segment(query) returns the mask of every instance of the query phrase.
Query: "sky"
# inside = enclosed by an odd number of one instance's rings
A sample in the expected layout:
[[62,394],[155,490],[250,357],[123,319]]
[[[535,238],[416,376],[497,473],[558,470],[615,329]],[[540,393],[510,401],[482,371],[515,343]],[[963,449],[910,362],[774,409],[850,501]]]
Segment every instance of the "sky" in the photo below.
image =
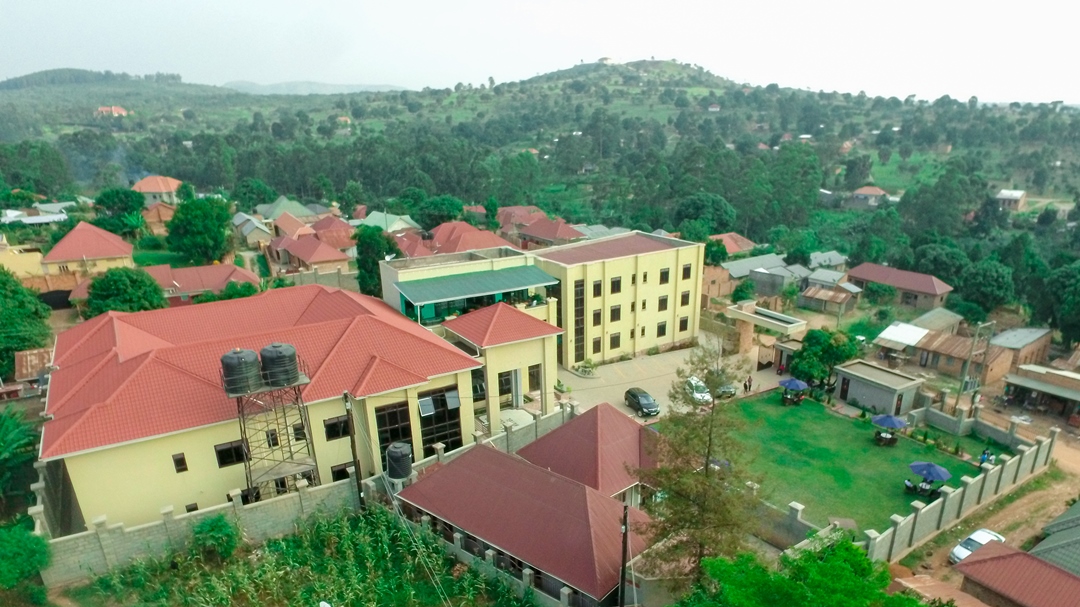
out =
[[46,69],[68,67],[142,74],[161,72],[180,73],[186,82],[220,85],[237,79],[263,83],[310,81],[343,84],[388,84],[414,89],[451,87],[458,82],[514,81],[609,56],[619,62],[655,58],[698,65],[735,82],[900,97],[912,94],[931,100],[946,94],[963,101],[974,95],[984,102],[1055,101],[1080,104],[1080,79],[1075,78],[1075,33],[1071,30],[1080,13],[1071,3],[1030,0],[1020,3],[955,0],[880,2],[837,0],[696,0],[438,0],[111,0],[105,3],[82,0],[0,0],[0,80]]

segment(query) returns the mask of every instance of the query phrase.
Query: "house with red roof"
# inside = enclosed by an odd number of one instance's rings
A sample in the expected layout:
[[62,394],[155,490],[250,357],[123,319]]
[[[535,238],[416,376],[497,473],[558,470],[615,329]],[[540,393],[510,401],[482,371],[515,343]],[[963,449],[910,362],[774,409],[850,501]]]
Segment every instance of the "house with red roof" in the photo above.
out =
[[271,241],[269,245],[269,251],[271,258],[281,266],[281,271],[288,273],[303,271],[313,271],[317,273],[325,273],[339,271],[346,272],[350,269],[348,264],[349,258],[346,254],[320,240],[313,234],[306,234],[296,238],[286,235],[279,236]]
[[[477,445],[426,475],[397,494],[407,515],[454,545],[453,551],[461,560],[488,559],[495,567],[533,587],[541,604],[561,604],[587,607],[615,604],[621,583],[623,504],[596,489],[486,445]],[[631,555],[640,555],[649,545],[638,529],[650,519],[637,508],[629,508],[628,548]]]
[[148,207],[157,202],[164,202],[174,206],[179,203],[176,193],[182,183],[181,181],[170,177],[156,175],[152,175],[144,178],[137,182],[132,186],[132,190],[142,193],[145,199],[145,205]]
[[856,189],[848,200],[844,202],[843,207],[846,208],[862,210],[872,210],[877,208],[882,204],[887,201],[888,193],[884,190],[876,186],[868,185]]
[[523,249],[536,249],[567,244],[586,239],[586,235],[568,224],[561,218],[551,219],[544,217],[535,220],[528,224],[517,229],[511,236],[511,241]]
[[993,607],[1074,607],[1080,595],[1080,577],[1028,553],[1000,542],[988,542],[955,566],[955,570],[964,576],[960,589],[965,593]]
[[351,259],[356,259],[356,242],[353,238],[355,229],[345,221],[338,217],[329,215],[310,225],[315,235],[319,240],[344,253]]
[[135,267],[132,255],[133,246],[117,235],[85,222],[80,222],[53,247],[42,259],[41,263],[43,271],[46,275],[68,275],[75,274],[86,276],[103,273],[110,268],[125,267]]
[[175,213],[176,206],[163,202],[155,202],[143,209],[142,214],[147,229],[154,235],[163,236],[168,234],[167,223],[171,221]]
[[891,286],[896,290],[896,303],[927,310],[943,306],[947,295],[954,289],[950,285],[931,275],[866,262],[848,271],[848,281],[865,290],[867,285],[876,283]]
[[100,106],[95,112],[96,117],[97,116],[123,117],[127,116],[129,112],[124,108],[120,106]]
[[464,252],[474,250],[508,246],[512,246],[510,242],[489,231],[482,230],[466,222],[460,221],[451,221],[436,226],[431,232],[431,238],[427,245],[429,249],[438,254]]
[[400,250],[405,258],[429,257],[435,254],[429,247],[430,241],[425,241],[420,234],[414,231],[401,231],[391,235]]
[[753,241],[735,232],[727,232],[729,233],[717,234],[709,236],[709,240],[721,241],[725,248],[729,256],[750,251],[757,246]]
[[[194,297],[207,292],[218,293],[225,289],[229,283],[235,282],[251,284],[258,288],[261,284],[260,276],[246,269],[227,263],[183,268],[173,268],[166,264],[151,266],[143,268],[161,287],[170,307],[190,305]],[[87,279],[79,283],[70,293],[69,300],[77,308],[88,299],[91,280]]]
[[306,235],[315,235],[315,230],[306,223],[288,212],[283,212],[277,218],[273,220],[272,224],[275,236],[287,236],[296,239]]
[[[69,512],[64,529],[50,529],[54,537],[85,529],[86,524],[104,515],[110,524],[136,525],[159,519],[162,508],[195,510],[226,502],[229,491],[246,487],[247,448],[238,418],[237,400],[227,397],[221,381],[221,356],[236,348],[258,350],[276,341],[294,346],[309,382],[297,388],[306,410],[305,423],[276,441],[311,441],[313,457],[303,472],[313,485],[345,478],[354,461],[347,428],[352,424],[358,436],[359,474],[365,478],[384,471],[384,455],[391,442],[410,442],[417,459],[434,455],[437,442],[449,453],[472,443],[477,425],[477,382],[494,376],[492,391],[509,367],[520,371],[510,382],[525,387],[537,377],[544,387],[555,384],[549,353],[558,330],[519,309],[505,306],[460,317],[445,339],[372,297],[318,285],[269,290],[253,297],[136,313],[108,312],[61,333],[57,338],[39,453],[59,496],[44,504],[50,513]],[[351,395],[352,414],[342,406],[343,391]],[[509,366],[486,371],[501,356]],[[541,413],[553,412],[551,401],[541,401]],[[532,359],[542,364],[538,374],[531,372]],[[265,439],[249,434],[248,441]]]

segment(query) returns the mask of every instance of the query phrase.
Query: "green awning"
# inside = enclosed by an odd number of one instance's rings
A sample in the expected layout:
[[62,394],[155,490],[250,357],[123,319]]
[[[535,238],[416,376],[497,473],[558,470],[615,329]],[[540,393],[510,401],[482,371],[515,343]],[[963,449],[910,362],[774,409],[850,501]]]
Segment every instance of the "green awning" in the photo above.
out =
[[1012,374],[1007,374],[1005,378],[1005,383],[1027,388],[1042,393],[1053,395],[1071,401],[1080,402],[1080,391],[1067,388],[1030,378]]
[[559,281],[536,266],[524,266],[499,270],[477,272],[395,283],[395,286],[404,297],[415,305],[421,305],[497,294],[556,284]]

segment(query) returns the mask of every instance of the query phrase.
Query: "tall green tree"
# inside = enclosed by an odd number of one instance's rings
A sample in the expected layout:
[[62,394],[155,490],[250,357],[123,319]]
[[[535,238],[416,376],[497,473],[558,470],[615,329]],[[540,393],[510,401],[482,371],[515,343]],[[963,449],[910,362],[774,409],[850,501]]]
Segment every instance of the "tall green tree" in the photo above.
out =
[[86,318],[92,318],[108,311],[133,312],[161,309],[168,306],[162,288],[146,271],[136,268],[112,268],[91,281],[85,314]]
[[1048,285],[1053,295],[1053,314],[1056,324],[1061,331],[1064,339],[1069,345],[1080,341],[1080,260],[1057,269],[1051,274]]
[[424,200],[415,207],[414,218],[424,229],[430,230],[442,223],[455,220],[461,217],[464,205],[462,201],[452,196],[443,195]]
[[932,275],[951,285],[958,285],[961,275],[971,262],[967,255],[959,249],[940,244],[928,244],[915,249],[916,271]]
[[9,405],[0,414],[0,505],[6,504],[6,500],[11,493],[16,472],[22,467],[35,459],[37,440],[39,433],[35,427],[26,419],[22,410],[15,409],[14,405]]
[[236,201],[238,210],[245,212],[250,212],[258,205],[271,203],[278,197],[278,193],[271,187],[259,179],[249,177],[241,180],[231,192],[232,199]]
[[47,346],[51,336],[51,330],[48,323],[50,312],[48,306],[41,302],[34,291],[23,286],[12,272],[0,265],[0,378],[10,378],[14,371],[14,353],[24,350]]
[[657,466],[637,470],[639,481],[657,491],[658,499],[646,501],[643,507],[652,519],[641,529],[651,540],[651,560],[674,589],[684,589],[689,581],[701,581],[704,575],[703,562],[711,557],[732,557],[740,551],[755,519],[754,513],[759,506],[758,498],[747,487],[748,482],[757,480],[749,473],[743,455],[745,451],[732,435],[737,423],[727,408],[717,405],[700,406],[685,390],[684,383],[691,375],[702,379],[712,394],[724,385],[736,382],[748,369],[747,361],[721,361],[719,346],[704,342],[692,352],[685,368],[680,368],[669,392],[669,405],[660,434],[647,447]]
[[391,257],[401,258],[402,254],[393,238],[383,232],[379,228],[372,226],[359,226],[353,237],[356,241],[358,276],[358,282],[361,293],[382,298],[381,280],[379,268],[379,262]]
[[835,367],[857,356],[858,348],[856,341],[844,333],[831,331],[827,329],[814,329],[807,332],[803,339],[803,346],[794,354],[790,369],[792,375],[806,382],[831,383]]
[[250,297],[259,293],[259,288],[253,284],[246,282],[242,282],[230,281],[222,291],[216,293],[212,292],[208,292],[200,294],[193,298],[193,303],[204,303]]
[[129,213],[140,213],[145,205],[145,197],[141,193],[125,188],[113,188],[101,191],[95,200],[94,207],[99,216],[103,214],[115,217],[120,217]]
[[844,186],[846,190],[852,191],[867,183],[870,177],[873,162],[870,156],[866,154],[862,154],[849,159],[844,164]]
[[725,244],[720,240],[709,240],[705,243],[704,264],[711,266],[718,266],[728,259],[728,253]]
[[229,228],[230,216],[227,204],[215,198],[207,197],[186,202],[178,206],[172,219],[167,225],[169,232],[166,239],[169,249],[184,256],[191,264],[204,265],[220,260],[231,248],[232,240]]
[[1001,305],[1011,302],[1014,298],[1014,288],[1012,270],[1008,267],[992,259],[985,259],[966,268],[960,278],[961,290],[964,299],[978,305],[989,313]]

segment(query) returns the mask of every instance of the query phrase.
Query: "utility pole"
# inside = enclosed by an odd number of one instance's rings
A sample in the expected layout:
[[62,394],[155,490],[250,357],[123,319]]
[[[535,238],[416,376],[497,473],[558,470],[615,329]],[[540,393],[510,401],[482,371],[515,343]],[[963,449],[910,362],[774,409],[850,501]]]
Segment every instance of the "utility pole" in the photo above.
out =
[[359,504],[362,511],[366,509],[366,505],[363,493],[363,489],[361,479],[361,470],[358,455],[356,439],[356,421],[351,396],[346,390],[342,395],[342,400],[347,414],[349,434],[349,439],[354,467],[354,471],[353,475],[356,487]]
[[[956,398],[954,406],[958,407],[960,403],[960,399],[962,395],[966,390],[969,377],[970,368],[981,331],[985,327],[992,327],[997,321],[989,321],[976,325],[976,326],[970,349],[969,354],[962,367],[960,388],[957,392]],[[988,362],[985,355],[983,365]],[[982,351],[985,354],[989,348]]]
[[622,528],[621,572],[620,577],[618,607],[625,607],[626,603],[626,579],[628,555],[628,537],[629,533],[628,524],[628,506],[625,502],[623,505]]

